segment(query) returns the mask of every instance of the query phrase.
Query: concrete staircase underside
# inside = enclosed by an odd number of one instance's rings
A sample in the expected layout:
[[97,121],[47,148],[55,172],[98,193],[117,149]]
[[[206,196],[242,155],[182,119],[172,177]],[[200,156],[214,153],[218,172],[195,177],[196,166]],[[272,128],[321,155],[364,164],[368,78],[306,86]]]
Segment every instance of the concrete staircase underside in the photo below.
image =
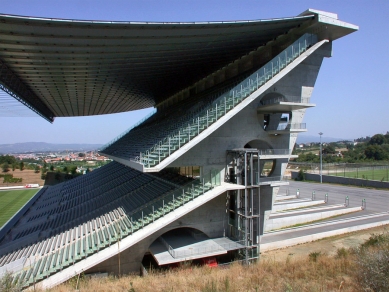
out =
[[116,244],[110,246],[96,253],[41,281],[35,286],[43,289],[49,289],[65,281],[78,274],[83,272],[104,261],[144,239],[181,217],[185,215],[211,200],[224,193],[229,190],[241,189],[242,186],[227,183],[223,183],[219,186],[215,187],[204,194],[187,203],[150,224],[128,236],[120,241],[120,250]]

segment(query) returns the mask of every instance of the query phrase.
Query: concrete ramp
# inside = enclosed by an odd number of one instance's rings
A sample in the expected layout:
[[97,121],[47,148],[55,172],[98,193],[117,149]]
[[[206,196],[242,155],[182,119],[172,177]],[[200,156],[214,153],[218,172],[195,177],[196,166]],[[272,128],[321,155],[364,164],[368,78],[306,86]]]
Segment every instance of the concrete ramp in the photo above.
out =
[[277,212],[288,210],[301,208],[323,204],[325,204],[325,200],[320,200],[314,201],[307,199],[301,199],[292,201],[284,202],[279,202],[274,203],[272,210],[272,213]]
[[276,198],[276,202],[287,200],[297,199],[297,195],[277,195]]
[[389,212],[383,212],[381,213],[371,214],[353,217],[345,219],[340,219],[317,223],[312,224],[301,227],[282,230],[265,234],[261,238],[261,252],[283,248],[313,241],[324,238],[375,227],[389,224]]
[[272,213],[267,221],[266,220],[265,232],[293,226],[293,225],[304,224],[315,221],[326,219],[332,217],[351,213],[361,211],[361,207],[346,208],[344,205],[338,204],[339,205],[327,206],[327,205],[320,208],[313,208],[289,212],[277,213]]

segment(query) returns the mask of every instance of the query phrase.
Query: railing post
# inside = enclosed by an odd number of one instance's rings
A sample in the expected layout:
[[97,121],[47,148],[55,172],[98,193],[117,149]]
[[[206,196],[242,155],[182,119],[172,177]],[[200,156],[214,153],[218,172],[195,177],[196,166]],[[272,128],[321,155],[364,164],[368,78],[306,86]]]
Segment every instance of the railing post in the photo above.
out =
[[215,116],[217,122],[218,111],[217,113],[217,104],[216,102],[216,105]]
[[142,210],[142,227],[144,227],[144,215]]
[[179,145],[179,149],[181,145],[180,144],[180,129],[178,135]]
[[349,206],[349,198],[347,195],[345,199],[345,205],[344,203],[345,207],[347,207]]
[[158,147],[158,154],[159,164],[160,162],[160,144]]
[[153,214],[153,223],[154,221],[154,205],[152,206]]
[[362,199],[362,208],[361,206],[362,210],[364,210],[366,209],[366,199]]
[[173,206],[175,206],[175,202],[174,193],[173,196]]
[[209,124],[208,119],[208,111],[210,110],[207,110],[207,129],[208,127],[208,122]]
[[325,203],[328,203],[328,193],[326,193],[325,196]]
[[198,131],[198,135],[200,132],[199,125],[199,121],[200,117],[198,117],[197,119]]
[[226,99],[226,95],[224,98],[225,110],[225,115],[226,113],[226,106],[227,108]]
[[164,203],[164,199],[163,201],[163,215],[165,215],[165,210]]
[[316,200],[315,199],[315,191],[313,191],[312,194],[312,201]]
[[188,123],[188,136],[189,142],[191,138],[190,135],[190,126]]
[[168,143],[169,155],[169,157],[171,153],[170,144],[170,137],[168,139]]

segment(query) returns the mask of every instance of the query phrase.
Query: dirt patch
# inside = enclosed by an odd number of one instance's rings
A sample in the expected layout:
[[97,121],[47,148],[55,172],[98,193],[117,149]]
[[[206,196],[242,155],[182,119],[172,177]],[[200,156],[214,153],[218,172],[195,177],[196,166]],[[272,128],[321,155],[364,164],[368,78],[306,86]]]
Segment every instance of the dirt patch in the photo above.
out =
[[41,186],[45,185],[44,184],[44,180],[41,179],[41,173],[35,173],[34,170],[30,170],[26,169],[22,171],[18,170],[20,169],[15,169],[14,171],[10,170],[7,174],[12,174],[14,178],[21,178],[23,179],[21,183],[3,183],[3,178],[0,178],[0,187],[15,186],[23,186],[27,184],[38,184]]
[[282,249],[269,251],[261,253],[261,259],[267,259],[277,261],[284,261],[291,258],[297,258],[308,257],[309,254],[313,252],[319,252],[324,253],[331,256],[336,255],[338,249],[342,248],[346,248],[346,249],[359,246],[360,244],[364,242],[373,234],[377,234],[385,232],[389,232],[389,225],[382,226],[345,234],[327,238]]

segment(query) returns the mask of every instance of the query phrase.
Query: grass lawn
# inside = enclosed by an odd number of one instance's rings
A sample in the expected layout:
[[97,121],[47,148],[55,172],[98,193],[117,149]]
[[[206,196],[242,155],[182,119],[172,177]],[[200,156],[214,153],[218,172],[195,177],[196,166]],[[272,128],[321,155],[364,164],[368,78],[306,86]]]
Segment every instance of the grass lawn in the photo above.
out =
[[31,197],[39,191],[38,189],[27,189],[23,190],[10,190],[0,191],[0,229]]
[[[359,169],[361,170],[354,169],[354,171],[343,171],[342,169],[338,169],[338,171],[336,172],[329,173],[329,175],[344,177],[351,178],[358,178],[370,180],[384,181],[388,181],[389,179],[388,169],[383,169],[367,170]],[[323,174],[325,174],[325,171],[323,171]]]

